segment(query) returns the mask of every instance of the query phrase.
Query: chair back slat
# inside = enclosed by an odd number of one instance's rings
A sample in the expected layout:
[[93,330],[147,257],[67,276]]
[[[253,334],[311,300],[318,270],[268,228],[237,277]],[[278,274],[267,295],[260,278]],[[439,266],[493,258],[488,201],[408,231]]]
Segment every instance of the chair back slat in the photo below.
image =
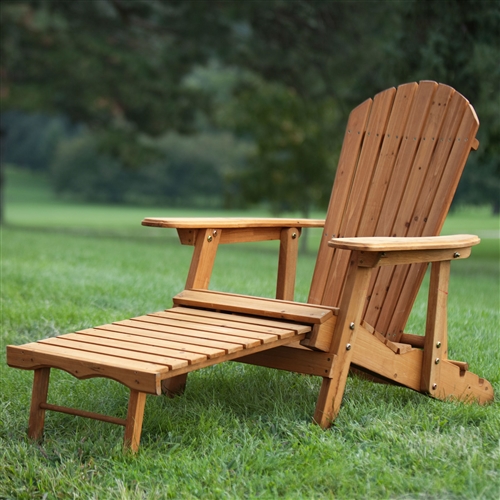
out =
[[[476,114],[466,99],[451,87],[429,81],[401,85],[396,89],[388,89],[354,109],[350,116],[326,219],[309,298],[309,302],[333,306],[339,306],[350,256],[350,251],[332,249],[326,244],[331,237],[374,236],[424,236],[439,235],[479,126]],[[373,276],[365,305],[364,320],[378,331],[395,340],[399,340],[426,270],[426,265],[406,265],[380,268]]]

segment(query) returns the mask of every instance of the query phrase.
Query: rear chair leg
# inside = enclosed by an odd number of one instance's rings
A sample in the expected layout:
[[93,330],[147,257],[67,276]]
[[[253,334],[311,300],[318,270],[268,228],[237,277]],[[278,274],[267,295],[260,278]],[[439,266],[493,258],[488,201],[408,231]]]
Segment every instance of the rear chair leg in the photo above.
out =
[[124,449],[130,449],[133,453],[137,452],[139,447],[144,413],[146,398],[146,393],[133,390],[131,390],[130,394],[128,410],[126,421],[124,437]]
[[46,410],[39,406],[47,402],[50,372],[50,368],[41,368],[34,370],[34,378],[28,429],[28,436],[33,439],[38,440],[42,439],[44,426]]
[[167,396],[171,398],[183,394],[186,386],[187,380],[187,374],[188,373],[176,376],[166,379],[162,381],[162,392]]

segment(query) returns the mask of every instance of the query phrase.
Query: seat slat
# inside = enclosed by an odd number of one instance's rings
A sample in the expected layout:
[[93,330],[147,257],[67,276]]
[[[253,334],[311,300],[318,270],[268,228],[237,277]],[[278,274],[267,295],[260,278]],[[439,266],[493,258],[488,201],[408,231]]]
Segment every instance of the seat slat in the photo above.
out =
[[[186,328],[177,328],[167,324],[163,324],[160,319],[155,321],[149,317],[145,317],[145,320],[137,320],[136,318],[115,323],[119,325],[132,326],[136,325],[140,328],[144,328],[146,324],[154,328],[162,327],[164,331],[172,336],[171,338],[183,339],[184,337],[188,338],[199,339],[195,342],[202,346],[205,340],[213,342],[218,342],[218,345],[224,348],[227,353],[241,350],[244,346],[249,345],[255,346],[260,344],[260,341],[233,336],[213,333],[209,332],[205,333],[200,330],[192,331]],[[183,342],[185,340],[178,340]]]
[[188,344],[212,348],[218,348],[223,349],[224,354],[233,353],[242,349],[242,344],[232,343],[228,341],[221,341],[206,337],[202,338],[198,335],[189,334],[189,330],[165,326],[158,324],[141,322],[129,320],[125,320],[110,325],[110,329],[116,327],[130,327],[131,329],[144,330],[150,330],[156,333],[161,333],[163,339]]
[[[180,349],[165,348],[157,345],[153,346],[131,341],[126,341],[108,336],[95,336],[77,333],[73,333],[57,337],[59,339],[68,340],[124,350],[130,352],[134,356],[145,354],[165,358],[170,358],[184,360],[191,364],[206,360],[208,356],[190,352]],[[156,363],[161,361],[153,357],[149,360]],[[150,359],[135,357],[132,359],[139,359],[148,360]]]
[[[237,321],[238,316],[233,314],[234,318],[228,318],[228,314],[219,314],[206,311],[206,314],[196,314],[190,313],[189,309],[186,309],[186,314],[179,313],[174,310],[180,309],[176,307],[167,311],[162,311],[149,315],[163,318],[167,318],[180,321],[189,321],[189,323],[198,323],[201,325],[208,325],[233,329],[243,332],[247,331],[249,336],[262,339],[266,342],[278,338],[288,338],[296,333],[290,328],[277,328],[274,326],[267,326],[258,325],[250,319],[246,322],[241,321]],[[307,327],[300,328],[298,324],[295,331],[299,334],[302,329],[307,332]],[[197,312],[202,312],[195,309],[193,310]]]
[[278,300],[264,299],[254,297],[207,291],[209,290],[185,290],[173,298],[174,304],[193,307],[197,307],[241,313],[289,320],[303,322],[307,324],[315,324],[322,323],[333,316],[333,311],[328,308],[324,308],[312,305]]
[[[179,326],[178,324],[183,322],[177,322],[160,317],[147,316],[130,319],[135,322],[156,324],[164,326],[168,328],[172,326],[177,327],[194,337],[211,339],[238,344],[244,347],[254,347],[264,342],[260,339],[246,336],[244,331],[242,336],[238,331],[221,328],[202,328],[200,324],[194,323],[184,322],[184,326]],[[273,339],[278,339],[275,335]],[[181,336],[184,332],[180,332]]]
[[275,319],[271,319],[245,316],[237,314],[219,313],[219,312],[200,309],[185,308],[178,306],[168,310],[169,314],[190,315],[192,321],[196,321],[198,317],[200,321],[204,318],[217,321],[225,321],[228,317],[243,329],[247,329],[265,332],[269,331],[276,334],[281,338],[288,335],[288,333],[296,333],[294,334],[306,333],[311,330],[309,326],[288,322],[281,322]]
[[77,333],[93,336],[121,340],[132,343],[145,345],[153,348],[157,347],[160,349],[164,347],[207,356],[210,359],[224,355],[226,351],[220,348],[205,347],[192,344],[187,344],[184,342],[176,342],[169,340],[164,340],[164,336],[160,333],[146,330],[142,330],[135,328],[122,327],[115,325],[103,325],[102,329],[92,329],[82,330]]
[[[167,311],[147,315],[144,318],[150,317],[153,321],[162,320],[162,324],[166,324],[176,326],[183,328],[188,328],[191,330],[199,330],[203,332],[207,332],[220,333],[226,335],[232,335],[258,340],[263,343],[268,343],[280,338],[277,334],[264,333],[250,330],[247,328],[243,329],[239,328],[236,324],[226,321],[226,324],[217,324],[217,322],[211,322],[207,317],[207,321],[202,323],[199,319],[192,320],[191,317],[182,318],[178,319],[177,315],[172,315]],[[288,332],[284,337],[293,335],[293,332]]]
[[75,350],[88,352],[92,354],[102,354],[125,360],[142,361],[157,365],[166,366],[171,370],[181,368],[189,364],[186,360],[182,360],[161,356],[157,356],[125,349],[109,347],[83,341],[78,341],[61,336],[61,337],[50,338],[39,341],[42,344],[72,349]]

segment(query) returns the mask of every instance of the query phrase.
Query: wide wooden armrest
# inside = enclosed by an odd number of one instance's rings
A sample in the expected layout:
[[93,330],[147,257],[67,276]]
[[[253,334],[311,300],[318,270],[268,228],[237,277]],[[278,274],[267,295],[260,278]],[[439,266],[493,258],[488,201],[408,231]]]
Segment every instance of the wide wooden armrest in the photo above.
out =
[[480,243],[480,238],[475,235],[450,235],[448,236],[422,237],[366,237],[344,238],[334,238],[329,241],[329,246],[336,248],[368,252],[410,251],[421,250],[438,250],[464,248],[474,246]]
[[438,262],[455,260],[470,257],[471,247],[480,243],[480,237],[473,235],[452,235],[450,236],[422,237],[368,237],[346,238],[334,238],[327,243],[334,248],[361,252],[359,267],[373,267],[402,264]]
[[146,226],[181,229],[205,229],[209,228],[228,229],[251,228],[270,228],[299,227],[303,228],[308,227],[323,227],[324,223],[323,219],[276,218],[246,218],[228,217],[230,218],[214,217],[192,218],[190,217],[182,218],[165,218],[147,217],[142,221],[142,225]]
[[181,243],[185,245],[195,246],[186,284],[186,288],[195,288],[204,289],[208,288],[210,278],[217,250],[219,244],[228,244],[280,240],[276,298],[281,299],[293,300],[296,267],[298,251],[298,240],[303,228],[320,228],[324,226],[324,219],[274,218],[207,217],[197,218],[188,217],[174,218],[161,218],[147,217],[142,221],[142,225],[155,227],[176,229]]

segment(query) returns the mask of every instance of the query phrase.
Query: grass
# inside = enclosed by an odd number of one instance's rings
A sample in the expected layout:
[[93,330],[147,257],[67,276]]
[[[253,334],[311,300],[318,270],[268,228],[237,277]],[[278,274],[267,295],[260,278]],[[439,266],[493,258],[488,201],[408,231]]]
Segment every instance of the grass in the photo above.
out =
[[[44,442],[36,444],[26,438],[32,373],[5,367],[5,344],[18,344],[169,307],[170,297],[182,288],[189,264],[190,248],[179,245],[172,234],[138,226],[142,216],[172,213],[164,209],[88,206],[54,200],[39,180],[32,184],[8,171],[7,224],[2,230],[2,333],[0,411],[0,498],[43,499],[276,498],[498,499],[500,492],[500,416],[498,400],[486,406],[436,401],[403,388],[374,384],[356,377],[349,378],[341,412],[332,429],[324,432],[310,422],[321,380],[231,362],[191,374],[185,396],[169,400],[159,397],[148,397],[140,452],[135,456],[121,452],[122,428],[103,423],[48,412]],[[499,263],[498,240],[485,238],[469,260],[453,263],[450,290],[449,358],[468,360],[471,370],[490,380],[499,395]],[[277,259],[273,245],[222,247],[213,287],[272,296]],[[49,400],[57,404],[70,405],[124,417],[128,391],[115,382],[103,379],[78,381],[65,373],[53,370]],[[483,231],[490,237],[498,227],[498,218],[486,217],[483,211],[455,212],[446,226],[461,232]],[[301,257],[296,298],[305,300],[315,256],[307,254]],[[425,319],[424,289],[408,324],[408,331],[421,333]]]

